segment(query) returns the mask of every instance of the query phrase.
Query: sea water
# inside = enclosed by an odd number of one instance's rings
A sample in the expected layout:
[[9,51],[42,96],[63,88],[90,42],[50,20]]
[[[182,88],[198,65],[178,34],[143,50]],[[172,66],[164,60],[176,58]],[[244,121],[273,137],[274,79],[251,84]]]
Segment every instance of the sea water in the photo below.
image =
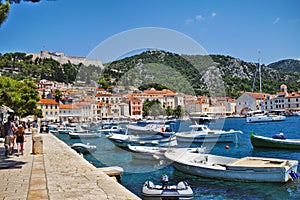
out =
[[[114,146],[104,135],[97,139],[70,139],[68,135],[57,135],[69,145],[78,142],[89,143],[97,146],[97,152],[85,155],[85,159],[92,163],[97,167],[112,166],[121,166],[124,170],[122,177],[122,185],[137,195],[141,197],[141,191],[142,185],[146,180],[150,180],[159,185],[161,175],[166,174],[169,176],[170,184],[175,184],[184,179],[192,188],[194,192],[194,199],[250,199],[248,200],[276,199],[280,200],[287,199],[300,199],[300,184],[299,179],[293,182],[283,183],[253,183],[218,180],[211,178],[205,178],[189,175],[181,172],[174,169],[171,163],[162,161],[138,160],[133,159],[130,152]],[[210,124],[210,128],[221,128],[225,130],[241,130],[244,134],[238,134],[237,143],[225,143],[215,144],[209,153],[217,155],[227,156],[239,158],[246,156],[269,157],[273,158],[292,159],[300,161],[300,150],[255,149],[251,145],[249,132],[252,131],[256,134],[263,136],[271,137],[275,134],[284,133],[286,138],[296,138],[300,139],[300,117],[287,117],[285,121],[277,122],[270,122],[251,124],[247,124],[245,118],[228,118],[214,124]],[[189,130],[190,121],[181,123],[180,130]],[[224,148],[227,144],[230,148]]]

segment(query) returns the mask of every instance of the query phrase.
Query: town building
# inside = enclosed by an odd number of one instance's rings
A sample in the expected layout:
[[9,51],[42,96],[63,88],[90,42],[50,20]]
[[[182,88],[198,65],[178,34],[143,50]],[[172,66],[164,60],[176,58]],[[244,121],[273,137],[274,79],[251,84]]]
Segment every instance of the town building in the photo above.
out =
[[54,121],[59,121],[60,119],[59,114],[59,103],[57,102],[53,99],[41,99],[37,102],[38,108],[40,108],[42,111],[43,117],[45,120]]

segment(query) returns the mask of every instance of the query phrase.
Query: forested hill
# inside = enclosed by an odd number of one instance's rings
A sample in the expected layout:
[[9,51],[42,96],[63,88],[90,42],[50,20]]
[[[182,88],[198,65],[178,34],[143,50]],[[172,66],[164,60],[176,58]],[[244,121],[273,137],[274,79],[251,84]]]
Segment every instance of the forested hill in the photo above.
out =
[[[176,92],[180,92],[195,95],[199,95],[224,96],[224,90],[227,96],[234,97],[238,97],[244,91],[251,91],[254,78],[257,73],[257,63],[249,63],[233,57],[221,55],[209,55],[205,56],[197,55],[182,55],[161,51],[152,50],[143,53],[105,64],[105,70],[94,66],[74,65],[70,63],[65,64],[61,64],[52,59],[43,59],[37,58],[33,60],[31,56],[24,53],[7,53],[3,55],[0,54],[0,75],[11,77],[17,80],[27,79],[37,81],[41,79],[45,79],[69,83],[79,82],[89,84],[97,80],[101,87],[108,88],[112,85],[122,85],[126,88],[133,86],[142,89],[147,89],[150,87],[154,87],[158,89],[168,88]],[[289,92],[295,91],[299,91],[300,80],[299,65],[300,61],[292,60],[284,60],[266,66],[262,65],[262,80],[263,92],[267,93],[274,94],[279,90],[281,84],[287,84]],[[259,92],[259,82],[257,77],[254,91]]]
[[[223,89],[220,83],[220,77],[222,78],[227,96],[238,97],[242,92],[246,91],[251,92],[253,81],[256,73],[256,77],[254,91],[259,92],[259,82],[257,68],[258,64],[246,62],[239,59],[228,56],[220,55],[211,55],[207,56],[195,55],[180,55],[172,53],[160,51],[147,51],[135,56],[129,57],[107,64],[104,74],[106,81],[115,80],[118,84],[131,85],[142,88],[146,88],[148,84],[155,83],[160,87],[164,86],[178,92],[183,92],[187,93],[191,92],[198,95],[211,95],[212,90],[218,93]],[[299,90],[300,74],[287,71],[280,71],[268,66],[262,65],[262,86],[263,92],[273,94],[279,91],[280,85],[286,84],[290,92]],[[291,68],[294,66],[288,66]]]
[[300,60],[286,59],[287,60],[282,60],[268,65],[268,67],[278,70],[278,71],[287,72],[297,73],[300,74]]

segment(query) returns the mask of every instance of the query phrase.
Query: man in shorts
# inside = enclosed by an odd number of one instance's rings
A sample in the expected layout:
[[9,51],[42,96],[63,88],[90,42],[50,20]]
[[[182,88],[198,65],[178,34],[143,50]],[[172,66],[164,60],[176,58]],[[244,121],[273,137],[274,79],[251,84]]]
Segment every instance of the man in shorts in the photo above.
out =
[[14,123],[13,124],[13,119],[12,117],[8,117],[8,121],[3,125],[2,130],[3,134],[5,137],[4,146],[5,144],[5,156],[8,156],[8,154],[12,155],[13,151],[14,142],[15,136],[14,138],[14,133],[16,130],[17,129]]

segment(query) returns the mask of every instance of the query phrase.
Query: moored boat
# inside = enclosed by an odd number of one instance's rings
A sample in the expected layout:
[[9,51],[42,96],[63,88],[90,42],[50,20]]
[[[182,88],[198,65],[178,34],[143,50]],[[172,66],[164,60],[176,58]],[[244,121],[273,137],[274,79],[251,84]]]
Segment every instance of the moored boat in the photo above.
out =
[[187,151],[183,151],[179,149],[168,150],[165,154],[166,158],[172,161],[174,167],[178,170],[188,174],[210,178],[218,179],[222,179],[235,181],[256,182],[286,182],[297,178],[297,173],[298,161],[296,160],[277,159],[273,158],[253,157],[236,158],[220,156],[209,154],[201,154]]
[[93,132],[89,132],[87,129],[85,132],[72,132],[74,131],[69,132],[69,134],[70,138],[75,139],[82,139],[93,138],[97,138],[101,136],[102,135]]
[[252,131],[250,134],[250,138],[252,146],[255,148],[265,148],[284,149],[289,149],[300,150],[300,139],[282,139],[272,138],[256,135],[252,134]]
[[120,133],[125,134],[125,129],[124,129],[118,125],[116,124],[104,124],[102,127],[97,130],[98,132],[106,135],[112,133]]
[[159,128],[163,127],[163,124],[159,124],[150,123],[143,126],[131,124],[129,124],[126,126],[129,132],[130,131],[131,133],[144,134],[149,134],[154,133],[152,132],[156,129],[161,129]]
[[216,142],[220,142],[218,143],[225,142],[232,142],[236,141],[236,134],[238,133],[242,133],[241,131],[229,130],[231,131],[217,130],[210,130],[208,126],[201,124],[195,124],[197,125],[192,125],[189,127],[193,130],[185,132],[179,132],[175,134],[178,141],[179,142],[187,142],[192,143],[192,142],[196,143],[211,142],[209,143]]
[[96,147],[95,145],[90,145],[88,142],[87,144],[81,143],[75,143],[70,147],[73,149],[77,152],[79,153],[86,154],[90,153],[95,152],[97,148]]
[[142,189],[142,198],[145,200],[150,200],[173,199],[180,199],[185,200],[192,199],[193,197],[193,191],[186,181],[181,181],[179,182],[175,185],[168,185],[169,180],[168,176],[164,175],[161,177],[161,181],[162,185],[156,185],[151,181],[147,181],[143,184]]
[[248,116],[246,118],[246,122],[249,123],[269,122],[275,122],[282,121],[286,120],[286,117],[282,115],[278,115],[270,113],[269,113],[262,111],[255,111],[251,112],[248,112]]
[[115,134],[110,134],[106,136],[109,140],[113,142],[116,146],[128,148],[129,143],[131,145],[150,146],[173,146],[177,145],[176,137],[175,135],[169,136],[165,136],[167,137],[158,134],[150,136],[139,136],[133,135]]
[[[169,147],[145,146],[138,146],[128,145],[129,150],[132,152],[132,157],[134,158],[141,159],[145,159],[150,160],[148,159],[160,160],[165,159],[165,155],[164,157],[165,152],[169,149]],[[203,153],[207,150],[206,149],[205,147],[196,147],[192,148],[180,148],[180,149],[192,152]],[[171,146],[170,148],[172,148]],[[177,148],[176,146],[175,148]]]

